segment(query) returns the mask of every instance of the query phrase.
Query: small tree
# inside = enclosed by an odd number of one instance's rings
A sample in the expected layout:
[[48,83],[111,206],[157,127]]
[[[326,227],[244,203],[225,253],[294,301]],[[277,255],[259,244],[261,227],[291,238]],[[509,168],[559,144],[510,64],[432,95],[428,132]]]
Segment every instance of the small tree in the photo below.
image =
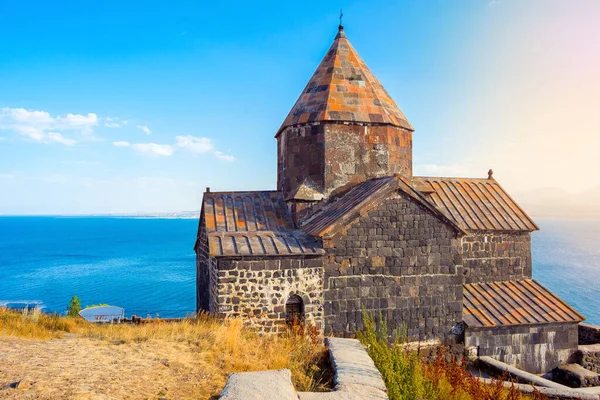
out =
[[67,311],[67,316],[72,317],[78,317],[80,312],[82,308],[81,303],[77,296],[75,296],[77,295],[73,296],[69,303]]

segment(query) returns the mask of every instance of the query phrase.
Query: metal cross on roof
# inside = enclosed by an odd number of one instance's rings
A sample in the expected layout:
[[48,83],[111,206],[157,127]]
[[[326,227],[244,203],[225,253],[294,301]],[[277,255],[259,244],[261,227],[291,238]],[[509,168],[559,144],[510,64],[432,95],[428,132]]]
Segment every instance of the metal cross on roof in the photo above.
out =
[[343,16],[343,12],[341,8],[340,11],[340,17],[339,15],[340,23],[339,25],[341,29],[343,27],[342,20]]

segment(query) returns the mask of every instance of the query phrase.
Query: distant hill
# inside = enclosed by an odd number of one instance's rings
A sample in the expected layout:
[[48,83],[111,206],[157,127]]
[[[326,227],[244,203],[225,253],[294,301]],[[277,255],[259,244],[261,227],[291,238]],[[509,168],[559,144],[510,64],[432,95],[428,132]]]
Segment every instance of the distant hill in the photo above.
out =
[[579,193],[573,194],[558,188],[543,188],[515,194],[513,197],[519,204],[530,216],[535,217],[576,218],[600,218],[600,185]]
[[195,219],[199,218],[200,210],[196,211],[189,211],[167,212],[150,212],[128,213],[122,213],[100,214],[93,214],[90,216],[101,216],[124,217],[149,218],[166,218],[189,219]]

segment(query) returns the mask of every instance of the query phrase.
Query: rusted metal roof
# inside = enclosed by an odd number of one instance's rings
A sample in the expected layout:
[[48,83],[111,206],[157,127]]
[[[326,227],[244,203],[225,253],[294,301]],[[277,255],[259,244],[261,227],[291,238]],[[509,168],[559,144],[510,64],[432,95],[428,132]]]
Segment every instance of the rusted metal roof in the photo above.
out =
[[443,212],[456,221],[464,229],[468,231],[534,231],[540,229],[533,221],[494,179],[449,178],[429,177],[413,177],[411,184],[423,194]]
[[340,196],[331,200],[331,202],[323,207],[308,219],[300,228],[309,235],[321,237],[335,233],[337,228],[346,224],[371,208],[375,206],[393,190],[401,190],[429,211],[454,227],[458,231],[465,233],[457,224],[441,212],[432,204],[428,201],[403,178],[399,175],[393,175],[369,180],[356,185]]
[[413,130],[413,128],[397,105],[363,61],[348,40],[341,27],[335,40],[280,128],[278,133],[288,126],[319,121],[342,121],[368,123],[387,124]]
[[491,327],[555,323],[573,323],[582,321],[586,319],[565,302],[535,280],[521,280],[517,281],[508,281],[468,284],[463,284],[463,321],[470,328],[487,328]]
[[211,256],[273,256],[296,255],[313,255],[324,254],[322,247],[318,242],[301,231],[295,229],[281,191],[252,191],[250,192],[208,192],[204,194],[201,222],[206,228],[209,244],[209,251]]

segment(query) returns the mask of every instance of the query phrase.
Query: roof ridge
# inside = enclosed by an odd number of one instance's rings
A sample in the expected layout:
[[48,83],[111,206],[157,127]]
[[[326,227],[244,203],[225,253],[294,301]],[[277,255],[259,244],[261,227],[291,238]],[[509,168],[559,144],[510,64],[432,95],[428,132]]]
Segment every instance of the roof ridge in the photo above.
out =
[[428,179],[445,180],[479,180],[498,184],[497,180],[494,178],[489,178],[467,177],[454,177],[432,176],[413,176],[412,179],[425,179],[430,180]]
[[532,219],[505,190],[495,178],[490,178],[427,177],[413,176],[411,180],[411,187],[426,194],[428,200],[441,210],[445,208],[461,225],[465,230],[472,231],[531,232],[540,229]]
[[228,194],[249,193],[282,193],[283,196],[283,192],[276,190],[272,189],[274,190],[249,190],[229,191],[211,191],[202,193],[205,195],[220,194]]
[[[340,223],[354,221],[357,211],[361,216],[366,207],[376,206],[379,202],[378,194],[401,190],[408,197],[433,214],[444,223],[452,226],[457,232],[465,234],[466,232],[455,220],[447,216],[409,184],[408,180],[399,174],[394,174],[368,180],[355,185],[339,197],[327,204],[306,221],[301,228],[304,232],[314,236],[321,236],[335,234]],[[392,182],[397,183],[392,186]]]

